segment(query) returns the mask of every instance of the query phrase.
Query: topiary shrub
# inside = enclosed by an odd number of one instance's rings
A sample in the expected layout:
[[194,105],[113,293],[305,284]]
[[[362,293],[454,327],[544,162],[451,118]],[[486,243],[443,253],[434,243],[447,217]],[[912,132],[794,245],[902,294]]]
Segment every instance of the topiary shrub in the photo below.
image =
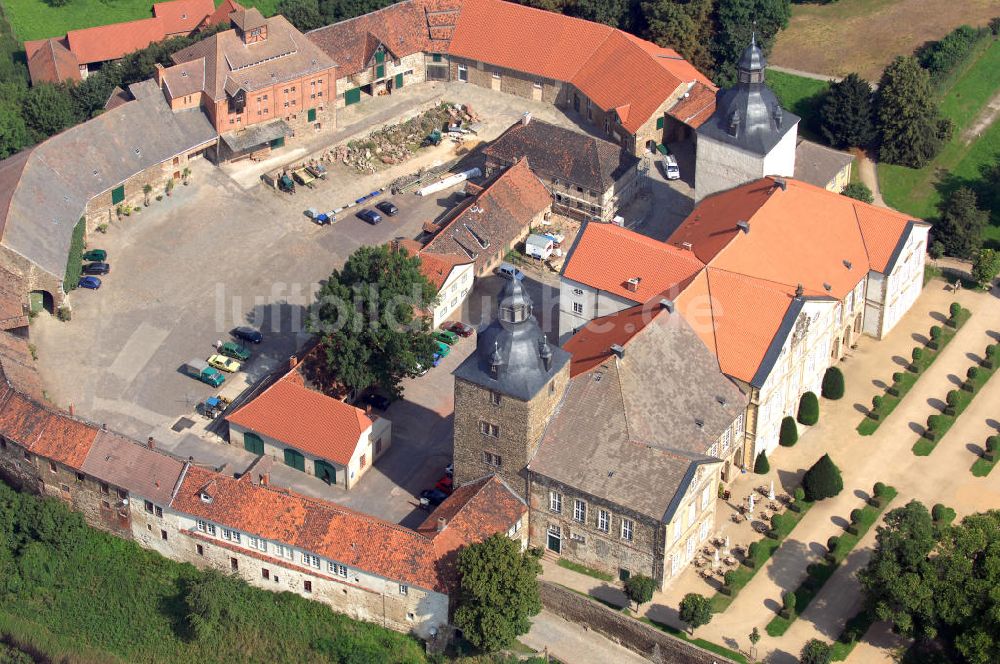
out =
[[781,423],[779,438],[779,445],[787,447],[792,447],[798,440],[798,431],[795,419],[790,416],[785,416]]
[[877,420],[881,417],[881,410],[883,403],[883,398],[880,394],[872,398],[872,408],[870,409],[868,414],[872,419]]
[[821,391],[822,397],[832,400],[836,400],[840,399],[844,396],[845,388],[845,381],[842,371],[837,367],[829,367],[825,372],[822,383]]
[[747,549],[747,555],[744,561],[745,565],[753,569],[758,563],[758,557],[760,549],[760,546],[758,542],[752,542]]
[[827,551],[824,556],[827,561],[832,563],[835,562],[835,553],[837,548],[839,544],[840,538],[837,536],[831,536],[827,541]]
[[802,484],[806,498],[811,501],[821,500],[838,495],[843,489],[843,481],[839,470],[827,453],[825,454],[804,474]]
[[918,373],[922,370],[919,363],[923,357],[924,351],[921,347],[916,347],[912,350],[911,355],[912,361],[908,367],[911,372]]
[[764,451],[761,451],[756,458],[753,471],[758,474],[765,474],[769,472],[770,468],[769,462]]
[[783,604],[783,608],[780,614],[785,620],[790,620],[795,613],[796,603],[797,599],[795,593],[791,591],[787,591],[782,595]]
[[960,314],[962,310],[961,305],[957,302],[953,302],[949,308],[949,312],[950,316],[947,324],[952,327],[956,327],[957,319]]
[[978,389],[976,383],[977,381],[981,380],[984,374],[984,370],[978,366],[971,366],[967,371],[967,380],[962,386],[966,391],[974,393]]
[[956,516],[955,510],[946,506],[941,503],[937,503],[932,508],[931,513],[933,521],[940,525],[948,524],[952,522]]
[[995,435],[989,437],[986,442],[986,448],[984,456],[988,461],[995,461],[1000,453],[1000,436]]
[[881,482],[876,482],[873,487],[873,491],[874,495],[881,498],[888,494],[888,486]]
[[935,326],[930,327],[930,337],[926,345],[930,349],[936,351],[940,349],[941,343],[942,330],[940,326]]
[[857,508],[852,510],[850,514],[850,519],[851,523],[856,524],[860,523],[863,517],[864,513],[861,508]]
[[998,361],[998,348],[997,344],[991,344],[986,347],[984,354],[984,358],[981,364],[986,370],[993,370],[997,367]]
[[946,406],[944,410],[944,414],[950,416],[955,416],[957,407],[959,404],[961,397],[959,390],[950,390],[946,396]]
[[809,426],[815,425],[818,421],[819,417],[819,402],[817,396],[810,391],[803,394],[800,400],[797,419],[798,422],[804,425]]

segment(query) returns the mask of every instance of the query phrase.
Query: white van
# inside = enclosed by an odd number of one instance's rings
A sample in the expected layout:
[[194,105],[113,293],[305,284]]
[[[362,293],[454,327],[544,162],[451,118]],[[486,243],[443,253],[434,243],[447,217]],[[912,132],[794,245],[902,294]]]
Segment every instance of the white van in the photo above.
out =
[[525,253],[532,257],[543,260],[547,260],[552,254],[554,250],[554,242],[552,238],[547,236],[536,234],[530,234],[525,241]]
[[663,157],[663,163],[665,175],[668,180],[673,180],[680,179],[680,174],[678,165],[675,156],[671,154],[668,154]]

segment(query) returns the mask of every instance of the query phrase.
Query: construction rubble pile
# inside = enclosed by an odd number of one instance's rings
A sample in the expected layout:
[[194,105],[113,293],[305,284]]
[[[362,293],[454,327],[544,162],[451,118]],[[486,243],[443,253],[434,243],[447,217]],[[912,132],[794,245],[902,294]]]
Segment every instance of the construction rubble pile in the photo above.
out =
[[466,124],[478,122],[478,117],[468,105],[442,104],[400,124],[383,126],[366,137],[332,148],[329,153],[333,161],[341,162],[363,174],[371,174],[384,167],[401,163],[412,157],[415,151],[427,144],[428,136],[435,130],[445,133],[456,130]]

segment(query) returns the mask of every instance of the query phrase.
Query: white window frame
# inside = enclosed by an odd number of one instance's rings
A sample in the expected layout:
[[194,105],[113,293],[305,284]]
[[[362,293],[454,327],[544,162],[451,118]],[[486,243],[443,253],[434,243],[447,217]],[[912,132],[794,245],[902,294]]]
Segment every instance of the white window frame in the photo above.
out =
[[328,561],[327,566],[328,571],[341,577],[346,578],[348,573],[347,568],[345,565],[336,562]]
[[584,312],[584,307],[583,303],[577,302],[573,302],[573,313],[576,315],[582,315]]
[[561,513],[562,501],[562,497],[560,493],[553,491],[549,491],[549,508],[551,512],[557,513]]
[[621,539],[628,541],[632,541],[634,536],[634,523],[632,520],[623,518],[621,521]]
[[305,552],[302,552],[302,561],[304,565],[310,566],[318,569],[320,566],[320,561],[319,557],[313,554]]
[[682,530],[682,525],[679,519],[674,521],[672,525],[673,532],[672,535],[672,542],[674,543],[678,542],[681,536]]
[[611,516],[609,511],[602,509],[598,509],[597,518],[597,529],[605,533],[609,532],[611,519]]
[[241,534],[239,531],[223,528],[222,531],[222,535],[223,539],[239,544],[241,543]]
[[403,596],[407,596],[408,594],[408,586],[404,584],[399,584],[399,594]]
[[209,535],[214,536],[216,535],[216,528],[215,524],[202,520],[197,520],[197,527],[198,531],[203,532]]
[[706,484],[703,490],[702,494],[701,507],[703,511],[708,511],[711,499],[711,484]]
[[574,499],[573,519],[583,524],[586,520],[587,504],[582,500],[578,499]]

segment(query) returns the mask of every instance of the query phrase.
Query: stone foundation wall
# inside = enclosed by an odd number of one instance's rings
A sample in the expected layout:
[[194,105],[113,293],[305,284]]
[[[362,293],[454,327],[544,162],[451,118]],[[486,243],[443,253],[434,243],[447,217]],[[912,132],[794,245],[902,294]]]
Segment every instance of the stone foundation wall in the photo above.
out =
[[569,621],[582,625],[646,657],[658,649],[660,660],[672,664],[722,664],[734,661],[720,655],[709,652],[665,633],[657,629],[554,584],[539,580],[542,605],[547,609]]

